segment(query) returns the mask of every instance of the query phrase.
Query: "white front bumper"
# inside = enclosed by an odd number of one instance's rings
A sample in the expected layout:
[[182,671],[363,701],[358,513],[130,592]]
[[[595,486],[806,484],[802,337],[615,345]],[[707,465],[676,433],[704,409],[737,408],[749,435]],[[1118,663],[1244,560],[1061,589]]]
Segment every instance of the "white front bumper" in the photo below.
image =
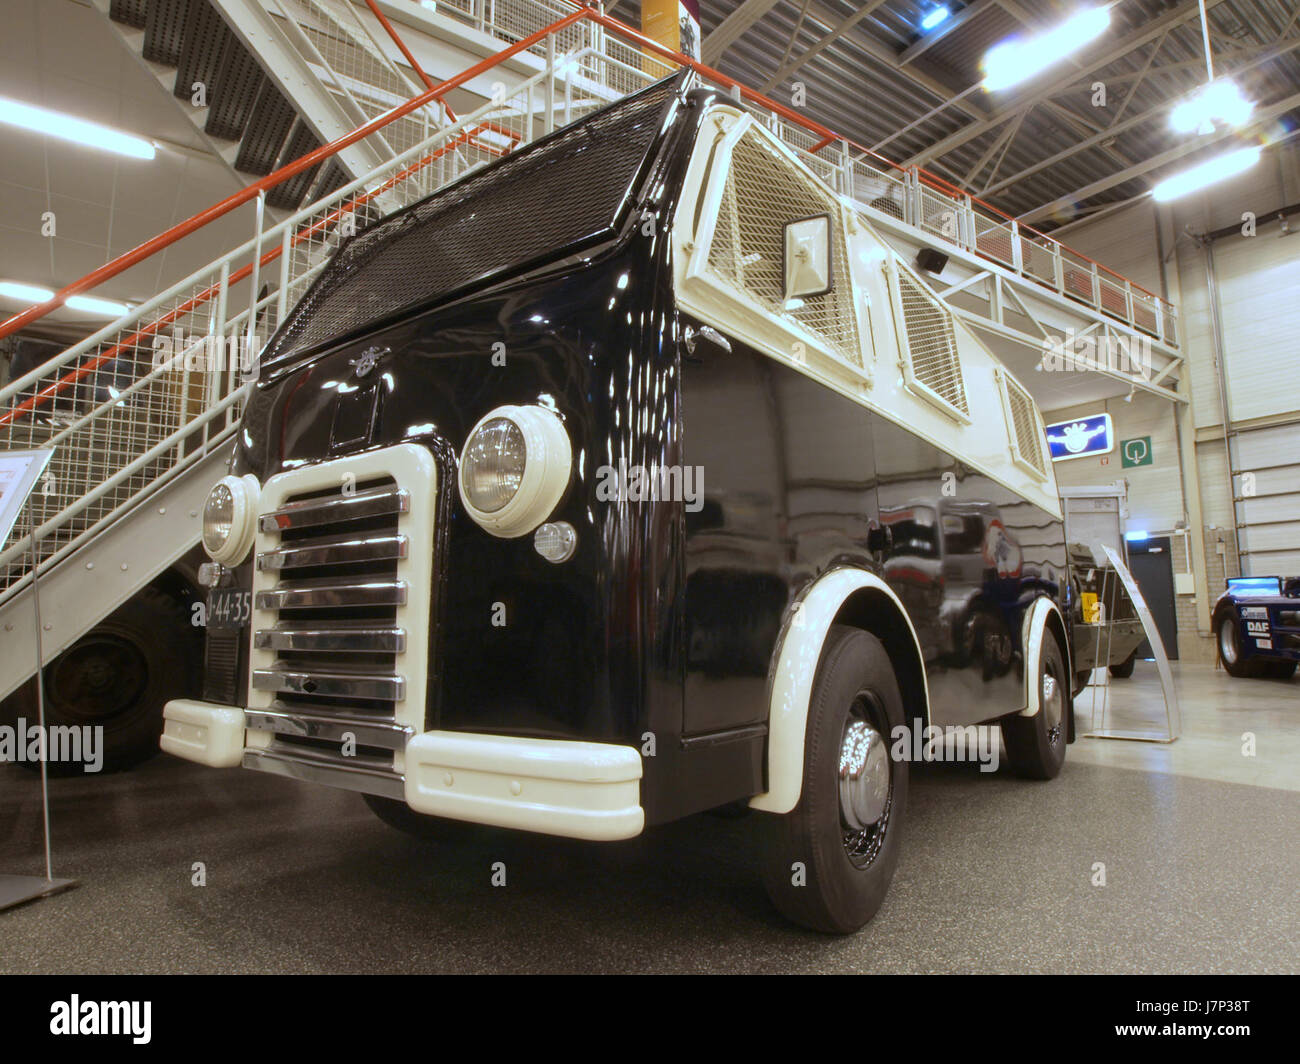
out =
[[[404,747],[404,793],[407,804],[416,812],[471,822],[575,838],[604,841],[635,837],[644,828],[644,812],[640,805],[641,756],[634,747],[577,741],[523,738],[467,733],[431,731],[413,736]],[[185,699],[169,701],[164,710],[165,725],[160,744],[165,752],[212,767],[236,767],[243,763],[245,750],[264,750],[270,733],[246,728],[244,708]],[[323,775],[318,782],[338,782]]]

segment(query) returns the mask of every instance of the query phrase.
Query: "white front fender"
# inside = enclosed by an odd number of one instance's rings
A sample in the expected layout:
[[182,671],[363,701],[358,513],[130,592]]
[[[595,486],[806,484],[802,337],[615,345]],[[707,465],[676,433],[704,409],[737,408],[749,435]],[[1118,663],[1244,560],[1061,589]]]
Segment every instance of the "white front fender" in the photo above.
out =
[[[798,803],[802,788],[807,717],[816,671],[828,631],[840,609],[853,593],[868,588],[882,594],[891,602],[902,623],[906,625],[917,654],[923,685],[925,681],[924,661],[917,635],[898,596],[881,578],[868,571],[847,568],[831,571],[816,581],[794,605],[781,639],[775,670],[771,678],[769,702],[768,769],[768,791],[753,797],[748,804],[753,808],[776,813],[789,813]],[[927,684],[924,704],[929,705]]]
[[[1047,633],[1048,618],[1053,612],[1060,619],[1062,628],[1065,629],[1064,618],[1059,607],[1052,599],[1042,596],[1035,600],[1025,617],[1022,644],[1025,648],[1025,706],[1020,712],[1021,716],[1031,717],[1037,714],[1041,705],[1041,686],[1036,681],[1040,666],[1043,641]],[[1069,648],[1061,648],[1068,673],[1071,666]],[[1067,693],[1072,690],[1071,677],[1066,677]]]

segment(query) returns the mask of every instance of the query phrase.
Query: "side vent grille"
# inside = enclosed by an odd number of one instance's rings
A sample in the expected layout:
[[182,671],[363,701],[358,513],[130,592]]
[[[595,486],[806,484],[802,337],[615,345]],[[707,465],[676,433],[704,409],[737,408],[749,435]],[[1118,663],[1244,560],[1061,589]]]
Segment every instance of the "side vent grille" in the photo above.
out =
[[950,311],[919,281],[900,265],[895,265],[905,334],[904,364],[909,385],[926,397],[936,399],[965,418],[969,418],[969,409]]
[[[708,259],[709,269],[774,315],[791,317],[819,337],[838,358],[859,369],[864,366],[853,300],[853,288],[844,243],[840,207],[833,196],[791,166],[758,132],[749,131],[735,143]],[[832,215],[832,290],[824,295],[808,297],[793,307],[785,307],[783,269],[784,226],[789,222],[824,213]]]
[[1046,474],[1044,439],[1040,430],[1034,402],[1026,390],[1008,374],[1003,373],[1002,377],[1007,401],[1013,452],[1020,461],[1040,474]]

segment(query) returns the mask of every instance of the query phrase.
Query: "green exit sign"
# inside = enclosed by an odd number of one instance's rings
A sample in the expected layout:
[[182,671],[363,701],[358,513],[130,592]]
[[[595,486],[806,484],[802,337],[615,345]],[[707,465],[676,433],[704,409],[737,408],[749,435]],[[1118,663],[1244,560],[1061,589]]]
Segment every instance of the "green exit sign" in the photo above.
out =
[[1152,465],[1153,461],[1153,455],[1150,435],[1131,439],[1122,440],[1119,447],[1121,455],[1123,468],[1127,468]]

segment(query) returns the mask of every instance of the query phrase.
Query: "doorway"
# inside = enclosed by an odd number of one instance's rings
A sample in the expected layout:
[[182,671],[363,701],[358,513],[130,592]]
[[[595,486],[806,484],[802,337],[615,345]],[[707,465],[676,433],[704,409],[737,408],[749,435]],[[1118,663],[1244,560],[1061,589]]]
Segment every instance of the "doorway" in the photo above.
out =
[[[1161,637],[1167,658],[1172,661],[1178,659],[1177,629],[1170,539],[1166,537],[1152,537],[1145,540],[1136,540],[1127,542],[1129,568],[1140,589]],[[1153,654],[1149,641],[1145,639],[1136,652],[1138,658],[1151,658]]]

